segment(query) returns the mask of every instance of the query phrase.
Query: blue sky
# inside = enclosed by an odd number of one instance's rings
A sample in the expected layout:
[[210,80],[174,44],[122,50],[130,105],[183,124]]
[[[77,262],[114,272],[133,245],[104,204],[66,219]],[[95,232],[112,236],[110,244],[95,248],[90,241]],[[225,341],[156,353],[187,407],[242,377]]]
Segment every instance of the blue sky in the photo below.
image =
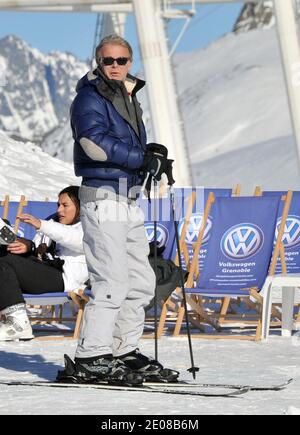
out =
[[[0,39],[10,33],[20,37],[33,46],[46,53],[52,50],[67,51],[73,53],[78,57],[85,60],[91,57],[93,44],[96,20],[96,14],[70,13],[40,13],[0,12]],[[192,51],[204,46],[221,36],[230,31],[242,6],[241,2],[233,4],[227,4],[197,5],[197,14],[193,19],[181,43],[177,48],[177,52]],[[138,46],[136,35],[134,19],[130,16],[127,23],[126,37],[132,45],[136,54],[136,69],[139,63]],[[170,41],[174,43],[183,23],[181,20],[172,20],[168,27]]]

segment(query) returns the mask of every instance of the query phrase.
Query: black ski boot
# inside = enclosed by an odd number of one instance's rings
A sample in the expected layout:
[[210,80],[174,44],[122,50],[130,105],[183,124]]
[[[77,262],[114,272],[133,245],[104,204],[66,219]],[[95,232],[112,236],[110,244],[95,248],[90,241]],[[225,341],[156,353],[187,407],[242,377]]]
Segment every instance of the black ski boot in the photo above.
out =
[[170,383],[178,382],[179,372],[171,369],[165,368],[159,362],[140,353],[139,349],[136,350],[122,356],[118,357],[127,367],[136,372],[141,374],[144,378],[144,382]]
[[134,372],[120,360],[113,359],[113,357],[109,355],[96,358],[79,359],[75,359],[75,364],[68,355],[64,355],[65,367],[64,371],[59,371],[56,380],[62,383],[107,383],[117,385],[138,386],[143,384],[143,375]]

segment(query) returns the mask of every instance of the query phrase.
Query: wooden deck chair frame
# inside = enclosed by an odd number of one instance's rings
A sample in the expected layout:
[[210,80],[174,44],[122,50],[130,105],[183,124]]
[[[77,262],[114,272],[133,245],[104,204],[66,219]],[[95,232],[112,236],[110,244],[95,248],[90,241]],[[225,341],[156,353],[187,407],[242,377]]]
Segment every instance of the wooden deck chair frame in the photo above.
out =
[[[30,319],[33,325],[39,325],[52,324],[75,321],[75,329],[73,334],[70,338],[74,339],[78,338],[79,332],[79,328],[78,323],[80,324],[82,316],[82,312],[84,308],[85,300],[79,296],[79,295],[84,293],[83,292],[81,289],[76,292],[67,292],[69,299],[72,303],[78,307],[78,312],[76,316],[75,311],[76,310],[72,309],[74,316],[72,317],[65,317],[63,314],[64,304],[56,304],[52,305],[50,297],[49,302],[46,306],[51,314],[51,317],[39,317],[37,316]],[[14,230],[16,234],[19,229],[20,221],[19,217],[22,213],[25,206],[26,207],[28,203],[24,195],[22,195],[19,204],[16,217],[14,224]],[[43,299],[43,294],[38,294],[40,295],[36,295],[36,299]],[[35,304],[34,307],[41,308],[46,305]],[[40,337],[40,339],[55,339],[57,338],[51,337]],[[45,198],[45,203],[49,202],[49,198]],[[58,310],[58,316],[56,310],[56,306]],[[26,304],[30,307],[32,304]],[[61,332],[59,329],[57,332]]]
[[[269,283],[269,286],[266,286],[266,293],[264,301],[263,310],[263,316],[262,321],[263,325],[262,338],[267,341],[269,337],[269,330],[272,325],[271,318],[272,314],[274,317],[274,306],[280,306],[284,311],[283,301],[283,294],[282,296],[282,303],[273,304],[271,295],[273,287],[280,287],[283,291],[287,289],[294,293],[296,288],[300,289],[300,273],[294,273],[296,272],[289,273],[287,268],[286,261],[285,252],[283,243],[281,243],[280,255],[282,271],[280,274],[274,276],[274,279]],[[288,328],[292,328],[293,323],[300,324],[300,307],[299,303],[294,303],[293,306],[298,308],[295,316],[293,307],[289,307],[291,318],[288,322],[289,325]],[[283,318],[282,327],[283,331],[286,326]],[[290,336],[292,331],[289,329],[287,336]],[[262,196],[262,188],[259,191]]]
[[[84,289],[81,288],[76,290],[67,292],[54,294],[54,299],[64,299],[64,304],[52,302],[51,297],[47,298],[46,294],[32,295],[31,296],[37,303],[33,305],[30,303],[30,299],[28,299],[28,295],[24,295],[28,306],[32,306],[36,308],[40,308],[45,306],[53,309],[53,313],[50,317],[40,316],[35,316],[29,317],[32,325],[50,325],[61,324],[64,322],[74,322],[75,324],[74,330],[64,331],[58,328],[55,330],[51,330],[51,334],[38,336],[34,339],[43,341],[69,339],[78,339],[84,311],[86,303],[89,301],[89,296],[86,295]],[[67,317],[63,316],[63,308],[66,303],[70,303],[77,308],[77,313],[73,309],[73,317]],[[39,301],[42,301],[44,298],[48,301],[40,305]],[[54,309],[54,308],[58,306],[58,317]],[[66,335],[65,336],[66,331],[69,334],[71,331],[71,335]],[[48,332],[43,329],[40,329],[44,332]],[[54,334],[62,334],[58,336]]]
[[[82,289],[79,291],[70,293],[69,296],[78,307],[79,309],[76,322],[73,338],[78,338],[80,330],[84,312],[85,306],[89,300],[89,297],[85,295]],[[184,225],[180,240],[181,247],[186,263],[188,270],[191,264],[187,246],[185,242],[186,232],[189,225],[190,220],[192,213],[193,208],[196,198],[196,194],[192,193],[189,199]],[[168,314],[168,310],[173,310],[176,315],[175,319],[169,319],[173,321],[177,319],[177,314],[178,308],[174,302],[170,298],[165,302],[161,300],[162,307],[162,311],[159,322],[158,329],[158,339],[162,336],[167,318]],[[239,195],[241,188],[238,184],[233,190],[232,195]],[[166,191],[166,187],[164,185],[160,190],[160,197],[164,196]],[[143,335],[143,338],[152,338],[155,336],[153,335]],[[178,266],[178,256],[177,254],[175,261]],[[202,326],[195,320],[200,328]]]
[[[220,327],[225,326],[226,326],[226,324],[230,323],[230,320],[226,320],[227,314],[228,316],[228,311],[232,301],[232,298],[228,297],[225,297],[222,303],[220,312],[219,323]],[[259,308],[259,314],[261,308],[257,306],[257,303],[254,303],[250,298],[245,300],[244,301],[249,308],[255,310],[256,312]],[[254,191],[254,197],[258,197],[262,196],[262,190],[260,186],[256,186],[255,190]],[[274,307],[273,313],[277,318],[281,320],[281,313],[277,310]],[[242,301],[241,301],[239,297],[238,299],[238,303],[240,306]],[[231,308],[232,313],[235,314],[237,313]],[[241,191],[240,190],[237,196],[240,196]],[[277,326],[277,324],[274,325]]]
[[[232,299],[231,297],[224,297],[221,303],[221,307],[220,311],[218,315],[218,326],[217,330],[226,325],[232,323],[232,319],[234,320],[235,315],[237,315],[236,311],[231,307]],[[249,298],[244,301],[249,308],[257,311],[258,309],[257,303],[255,303]],[[255,188],[254,195],[255,197],[262,196],[262,190],[259,185]],[[272,312],[275,317],[281,320],[281,312],[273,308]],[[237,185],[235,192],[232,196],[238,197],[241,193],[241,189],[240,185]],[[227,320],[229,308],[231,308],[231,319]],[[179,333],[177,326],[177,324],[174,331],[174,335],[178,335]],[[280,248],[280,255],[282,255],[282,249],[284,250],[283,244]],[[206,298],[202,297],[202,301],[203,305],[206,302]],[[199,276],[198,262],[197,264],[197,275]],[[241,304],[240,298],[238,298],[238,303]],[[278,327],[278,322],[273,324]],[[191,324],[195,323],[191,318]],[[181,315],[183,320],[184,311]],[[216,326],[216,324],[212,323],[212,326]],[[202,327],[201,329],[205,331],[205,328]],[[259,314],[261,309],[259,305]],[[248,318],[252,316],[248,314]],[[252,315],[254,317],[258,316]]]
[[[165,301],[161,301],[162,309],[158,325],[157,334],[158,338],[161,338],[166,327],[166,322],[172,322],[176,321],[177,315],[179,308],[171,294],[171,296]],[[190,258],[187,246],[185,242],[187,230],[189,226],[192,213],[193,209],[196,199],[196,192],[192,192],[188,200],[187,212],[184,219],[184,223],[181,235],[179,240],[181,251],[184,257],[185,263],[188,271],[190,268]],[[179,264],[179,257],[177,252],[176,255],[174,263],[178,266]],[[176,293],[180,292],[180,288],[176,288]]]
[[[267,279],[271,279],[275,274],[276,266],[278,258],[282,261],[284,261],[284,247],[281,242],[292,198],[292,192],[290,191],[281,199],[285,201],[281,224],[271,260]],[[193,288],[195,278],[198,282],[199,277],[198,258],[202,243],[206,222],[212,206],[215,200],[215,195],[211,193],[207,202],[207,204],[202,225],[196,245],[189,275],[186,286],[188,288]],[[263,298],[259,293],[259,289],[255,288],[249,288],[250,294],[257,302],[261,308],[259,317],[257,323],[255,337],[233,335],[233,337],[225,335],[201,335],[200,338],[227,339],[241,339],[258,341],[261,339],[262,329],[262,321],[261,314],[263,302]],[[193,295],[187,294],[187,302],[203,321],[207,321],[207,313],[204,312],[202,296],[196,295],[194,298]],[[175,328],[174,333],[175,336],[179,335],[183,322],[185,311],[182,303]],[[226,315],[227,305],[222,308],[220,315],[213,320],[216,322],[218,327],[220,316],[223,320]],[[237,324],[248,326],[249,322],[239,319]],[[214,326],[214,322],[208,322],[213,326]],[[283,268],[286,266],[283,262]]]
[[[51,317],[39,316],[30,317],[32,325],[59,324],[66,322],[75,322],[75,328],[71,337],[59,337],[65,339],[65,338],[78,339],[84,308],[89,299],[84,293],[84,289],[77,289],[79,290],[59,294],[58,298],[64,299],[68,297],[68,301],[78,309],[76,314],[74,309],[72,309],[74,316],[72,317],[64,317],[63,312],[64,304],[52,304],[50,297],[48,303],[43,305],[37,303],[33,305],[29,303],[25,303],[29,307],[33,307],[42,309],[45,305],[47,308]],[[28,202],[23,194],[20,198],[16,214],[15,221],[11,222],[15,233],[18,233],[20,222],[19,216],[23,213],[23,209],[27,206]],[[1,206],[4,206],[2,218],[7,219],[9,214],[9,208],[10,200],[9,195],[6,195],[4,201],[1,201]],[[31,295],[38,303],[39,300],[45,299],[45,294],[39,294],[35,295]],[[36,337],[40,340],[47,340],[58,339],[58,337],[49,336]],[[56,331],[51,331],[51,333],[56,332],[62,333],[61,329]],[[47,197],[44,202],[50,202]],[[27,300],[30,301],[31,298]]]
[[[184,310],[174,302],[172,295],[162,304],[162,310],[158,326],[158,338],[161,338],[164,332],[166,323],[169,319],[172,322],[176,322],[175,330],[173,335],[178,335],[177,330],[177,322],[182,323],[184,315]],[[188,272],[190,271],[192,263],[191,261],[186,242],[186,234],[189,227],[194,205],[196,200],[196,194],[194,191],[190,196],[183,227],[180,238],[180,246]],[[203,238],[205,227],[209,213],[208,208],[208,200],[204,212],[204,216],[200,230],[199,237],[201,233]],[[190,319],[192,324],[205,332],[205,329],[199,321],[199,316],[196,316]],[[232,190],[232,196],[240,196],[241,192],[241,185],[237,184]],[[218,325],[203,313],[203,314],[208,322],[213,322],[213,326],[219,329]],[[179,264],[179,257],[177,252],[174,262],[178,266]],[[193,247],[194,252],[192,262],[195,255],[195,250],[197,247],[197,242]],[[179,286],[175,292],[180,295],[181,289]],[[198,260],[196,266],[198,269]],[[228,303],[229,308],[229,300]],[[205,219],[205,226],[204,224]]]
[[[174,321],[176,321],[177,314],[179,307],[173,299],[171,295],[166,301],[162,300],[158,302],[162,308],[158,324],[157,333],[157,337],[161,338],[166,327],[166,323],[170,322],[174,324]],[[186,233],[188,228],[193,209],[196,199],[196,192],[192,192],[188,198],[188,202],[186,214],[184,218],[184,223],[179,243],[180,243],[181,251],[183,254],[187,269],[189,271],[190,263],[190,258],[187,246],[185,242]],[[159,198],[163,198],[167,193],[168,186],[164,184],[160,189],[159,194]],[[154,338],[154,333],[149,334],[145,334],[141,337],[145,339]],[[176,252],[176,257],[174,262],[178,267],[179,261],[178,255]],[[152,322],[155,320],[152,318],[148,318],[147,316],[147,320]],[[177,288],[176,291],[180,291]]]
[[8,215],[9,207],[9,195],[6,195],[4,201],[1,201],[1,206],[3,206],[3,212],[2,217],[3,219],[7,219]]

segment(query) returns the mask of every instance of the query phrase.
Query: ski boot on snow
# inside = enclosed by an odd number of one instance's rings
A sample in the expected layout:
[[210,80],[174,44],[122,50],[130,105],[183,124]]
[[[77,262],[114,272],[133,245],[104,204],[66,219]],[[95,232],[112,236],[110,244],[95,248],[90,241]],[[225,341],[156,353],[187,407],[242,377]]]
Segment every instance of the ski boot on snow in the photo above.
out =
[[110,356],[104,356],[96,358],[76,359],[74,363],[68,355],[64,355],[65,367],[64,371],[59,371],[57,377],[57,382],[66,383],[106,383],[116,385],[137,386],[141,386],[143,382],[143,376],[140,374],[133,371],[121,361]]
[[27,315],[26,308],[25,304],[18,304],[7,308],[1,312],[5,317],[5,321],[0,321],[0,342],[5,341],[18,341],[20,340],[25,341],[33,339],[34,337],[30,321]]
[[134,371],[141,374],[144,378],[144,382],[170,383],[178,382],[179,373],[178,371],[163,367],[162,364],[155,360],[144,355],[137,349],[133,351],[118,358],[120,360],[129,368]]

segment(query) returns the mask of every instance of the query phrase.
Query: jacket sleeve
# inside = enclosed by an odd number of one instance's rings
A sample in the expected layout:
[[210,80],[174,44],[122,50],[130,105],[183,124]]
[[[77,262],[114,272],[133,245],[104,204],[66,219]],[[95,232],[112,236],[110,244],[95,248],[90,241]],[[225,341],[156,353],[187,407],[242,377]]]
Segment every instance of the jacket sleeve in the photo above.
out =
[[81,225],[64,225],[53,221],[49,221],[41,220],[41,226],[40,231],[50,238],[52,240],[64,247],[75,252],[79,254],[83,254],[83,231]]
[[79,143],[85,152],[92,160],[114,164],[131,169],[136,169],[142,166],[144,156],[144,152],[139,149],[129,149],[128,144],[119,137],[113,136],[109,131],[110,121],[104,101],[95,94],[91,92],[80,92],[75,99],[71,109],[71,122],[75,141]]

